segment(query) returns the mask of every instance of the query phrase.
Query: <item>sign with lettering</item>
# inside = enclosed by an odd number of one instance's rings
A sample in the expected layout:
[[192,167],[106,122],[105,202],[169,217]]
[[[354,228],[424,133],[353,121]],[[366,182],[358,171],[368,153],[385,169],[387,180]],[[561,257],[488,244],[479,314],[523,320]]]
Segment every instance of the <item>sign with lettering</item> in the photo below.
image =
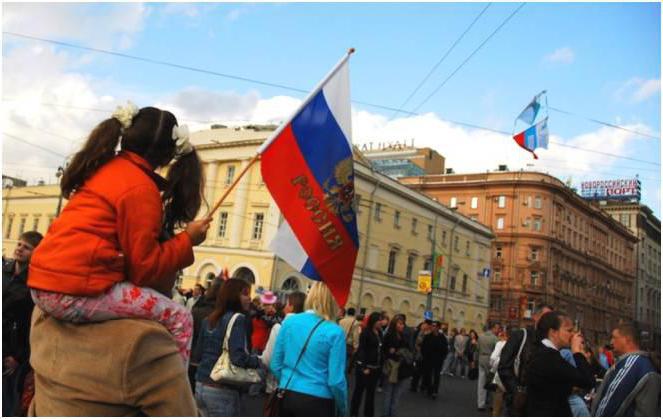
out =
[[603,180],[598,180],[581,182],[581,196],[586,199],[593,200],[605,200],[609,199],[624,200],[630,200],[635,199],[639,201],[641,196],[641,183],[636,177],[631,179]]
[[426,294],[431,292],[432,290],[431,271],[420,271],[418,275],[418,291]]

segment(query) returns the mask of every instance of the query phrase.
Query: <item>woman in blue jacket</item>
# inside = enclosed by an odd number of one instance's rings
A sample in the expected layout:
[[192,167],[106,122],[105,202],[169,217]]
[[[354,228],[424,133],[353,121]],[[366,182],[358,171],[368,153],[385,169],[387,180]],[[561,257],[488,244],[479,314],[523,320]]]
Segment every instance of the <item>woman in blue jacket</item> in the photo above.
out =
[[[240,407],[240,391],[237,387],[228,386],[215,382],[210,377],[210,373],[221,354],[223,341],[226,333],[230,333],[228,344],[230,360],[233,365],[244,368],[259,369],[260,363],[258,356],[250,354],[248,321],[246,316],[250,305],[250,285],[242,279],[230,278],[220,288],[214,310],[207,319],[203,320],[195,347],[197,351],[192,355],[192,362],[199,362],[196,375],[195,397],[198,406],[204,416],[241,416]],[[235,313],[242,313],[236,318],[231,331],[226,330],[229,322]]]
[[[322,282],[316,282],[310,289],[304,306],[305,312],[289,316],[282,324],[275,346],[270,365],[272,372],[279,382],[279,388],[286,390],[280,412],[280,416],[347,416],[347,385],[345,373],[346,357],[346,340],[342,328],[335,323],[338,307],[326,285]],[[297,360],[309,335],[311,335],[308,345],[298,364]]]

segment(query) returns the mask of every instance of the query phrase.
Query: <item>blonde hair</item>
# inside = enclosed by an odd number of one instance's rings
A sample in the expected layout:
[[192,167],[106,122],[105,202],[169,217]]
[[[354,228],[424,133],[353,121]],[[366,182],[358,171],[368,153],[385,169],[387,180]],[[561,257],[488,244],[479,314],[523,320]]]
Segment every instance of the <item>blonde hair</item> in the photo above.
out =
[[329,321],[335,322],[338,311],[338,306],[329,289],[323,281],[316,281],[311,287],[308,293],[304,306],[305,310],[312,310],[317,314]]

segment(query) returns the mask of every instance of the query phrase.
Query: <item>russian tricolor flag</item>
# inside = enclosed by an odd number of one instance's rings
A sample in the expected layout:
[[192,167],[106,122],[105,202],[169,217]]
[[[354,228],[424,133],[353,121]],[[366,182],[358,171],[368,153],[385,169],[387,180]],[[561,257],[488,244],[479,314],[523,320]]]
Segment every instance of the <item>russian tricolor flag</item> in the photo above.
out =
[[535,125],[513,136],[513,138],[517,143],[520,146],[533,154],[534,158],[538,160],[538,156],[533,152],[537,148],[541,148],[548,149],[548,118],[545,118]]
[[302,104],[293,117],[279,128],[260,148],[262,178],[285,219],[271,244],[271,250],[310,279],[325,281],[341,308],[347,302],[359,246],[356,216],[354,209],[354,177],[351,138],[351,120],[348,59],[352,49],[334,68]]

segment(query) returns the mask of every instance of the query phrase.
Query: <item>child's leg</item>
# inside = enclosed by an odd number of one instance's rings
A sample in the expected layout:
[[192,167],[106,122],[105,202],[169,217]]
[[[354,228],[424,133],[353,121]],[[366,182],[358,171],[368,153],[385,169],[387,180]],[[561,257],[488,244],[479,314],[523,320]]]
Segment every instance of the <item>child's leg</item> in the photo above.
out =
[[152,289],[138,287],[128,282],[122,282],[115,285],[104,294],[92,297],[82,297],[37,290],[32,290],[32,296],[36,305],[52,316],[62,320],[80,323],[101,321],[124,318],[137,318],[157,321],[165,326],[173,336],[176,341],[179,351],[187,364],[190,354],[193,326],[192,314],[183,306]]

